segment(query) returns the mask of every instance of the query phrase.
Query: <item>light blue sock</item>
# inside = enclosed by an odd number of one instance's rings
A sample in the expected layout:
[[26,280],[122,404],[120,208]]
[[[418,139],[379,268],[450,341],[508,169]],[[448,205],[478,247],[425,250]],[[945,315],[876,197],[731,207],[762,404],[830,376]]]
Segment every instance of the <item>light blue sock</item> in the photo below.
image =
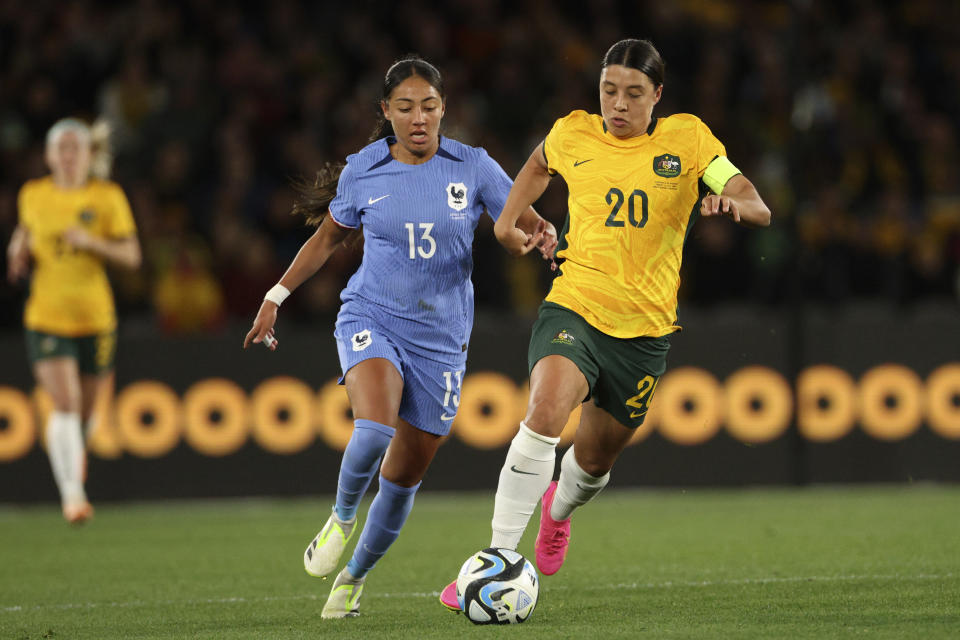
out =
[[356,419],[352,436],[344,452],[339,473],[338,487],[335,507],[338,518],[347,521],[354,518],[359,504],[379,466],[380,461],[394,434],[394,428],[367,419]]
[[370,507],[366,522],[351,559],[347,565],[348,572],[355,578],[363,578],[367,573],[385,553],[398,536],[413,506],[415,494],[421,483],[411,487],[402,487],[387,480],[381,475],[379,479],[380,488]]

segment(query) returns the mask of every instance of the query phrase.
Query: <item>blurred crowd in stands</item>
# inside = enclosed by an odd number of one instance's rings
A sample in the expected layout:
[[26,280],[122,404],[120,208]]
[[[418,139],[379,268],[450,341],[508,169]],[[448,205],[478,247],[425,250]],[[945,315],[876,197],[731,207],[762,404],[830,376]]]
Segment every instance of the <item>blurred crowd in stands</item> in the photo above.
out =
[[[960,4],[954,0],[749,2],[690,0],[660,2],[471,0],[337,3],[282,0],[260,3],[207,0],[109,2],[38,0],[5,0],[0,6],[0,235],[5,244],[16,222],[16,193],[25,180],[42,175],[44,133],[60,116],[105,117],[114,126],[114,176],[130,197],[145,253],[143,270],[114,278],[121,317],[150,316],[167,332],[208,331],[237,318],[247,323],[311,230],[289,214],[294,195],[290,179],[311,177],[326,161],[338,161],[367,143],[383,73],[395,58],[416,51],[444,72],[448,102],[443,131],[449,136],[486,149],[513,176],[556,119],[577,108],[597,112],[599,63],[608,46],[622,37],[648,37],[658,46],[668,66],[663,98],[654,113],[694,112],[725,142],[730,159],[756,184],[775,215],[769,230],[747,232],[724,220],[700,220],[687,240],[680,304],[710,305],[733,299],[787,307],[801,301],[833,304],[860,297],[905,305],[928,299],[957,300],[960,252]],[[536,258],[513,260],[498,246],[487,221],[477,235],[474,274],[478,310],[534,311],[552,276]],[[288,315],[308,323],[337,312],[339,291],[358,263],[359,248],[341,251],[290,300]],[[24,288],[0,284],[0,324],[12,328],[20,323]],[[566,214],[565,186],[557,179],[537,207],[560,229]]]

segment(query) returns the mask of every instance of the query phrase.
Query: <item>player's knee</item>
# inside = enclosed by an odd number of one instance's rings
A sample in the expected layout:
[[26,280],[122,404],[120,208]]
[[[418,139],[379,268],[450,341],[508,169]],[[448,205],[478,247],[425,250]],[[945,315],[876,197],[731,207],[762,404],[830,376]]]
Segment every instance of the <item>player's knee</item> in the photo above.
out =
[[613,464],[613,460],[603,460],[595,458],[589,458],[584,461],[577,461],[578,465],[584,472],[593,477],[598,478],[603,476],[609,472],[612,468]]
[[381,465],[380,473],[382,477],[394,484],[403,487],[413,487],[421,481],[429,465],[430,459],[413,453],[408,450],[405,454],[398,455],[396,451],[388,451]]
[[524,422],[529,428],[537,433],[551,437],[558,437],[568,421],[570,412],[554,403],[548,400],[541,400],[537,401],[531,400]]
[[399,468],[391,468],[385,465],[381,469],[381,473],[382,477],[394,484],[401,487],[408,488],[416,486],[423,478],[424,472],[419,470]]
[[575,459],[577,466],[589,475],[598,478],[610,472],[619,454],[619,451],[608,451],[585,446],[582,443],[574,445]]
[[50,390],[50,394],[54,410],[67,413],[81,413],[82,403],[82,398],[79,391],[73,391],[69,389]]

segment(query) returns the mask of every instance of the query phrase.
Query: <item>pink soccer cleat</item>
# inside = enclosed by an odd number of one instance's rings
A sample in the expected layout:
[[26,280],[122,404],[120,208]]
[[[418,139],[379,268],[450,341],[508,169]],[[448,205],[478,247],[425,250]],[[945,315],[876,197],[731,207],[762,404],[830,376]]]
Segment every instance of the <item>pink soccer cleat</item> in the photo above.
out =
[[462,611],[457,597],[456,586],[456,580],[445,587],[441,593],[439,600],[443,606],[454,612],[459,613]]
[[550,511],[555,493],[557,489],[557,482],[553,480],[543,496],[541,504],[541,517],[539,531],[535,542],[536,562],[538,570],[545,575],[553,575],[562,567],[570,541],[570,519],[562,521],[556,521],[551,518]]

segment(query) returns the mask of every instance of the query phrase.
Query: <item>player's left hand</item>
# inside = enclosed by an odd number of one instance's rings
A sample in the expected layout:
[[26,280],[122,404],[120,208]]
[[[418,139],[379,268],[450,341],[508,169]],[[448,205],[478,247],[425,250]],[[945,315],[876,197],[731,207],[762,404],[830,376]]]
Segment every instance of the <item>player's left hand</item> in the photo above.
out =
[[551,271],[556,270],[557,266],[554,260],[555,251],[558,244],[558,239],[556,230],[553,224],[545,220],[541,220],[538,224],[537,233],[540,237],[538,248],[544,260],[549,261],[550,265]]
[[72,227],[65,230],[63,234],[63,240],[72,248],[76,250],[88,250],[92,248],[95,243],[95,239],[91,234],[81,227]]
[[730,217],[735,222],[740,222],[740,216],[739,207],[736,201],[728,196],[709,194],[702,200],[700,214],[705,217],[722,215]]

